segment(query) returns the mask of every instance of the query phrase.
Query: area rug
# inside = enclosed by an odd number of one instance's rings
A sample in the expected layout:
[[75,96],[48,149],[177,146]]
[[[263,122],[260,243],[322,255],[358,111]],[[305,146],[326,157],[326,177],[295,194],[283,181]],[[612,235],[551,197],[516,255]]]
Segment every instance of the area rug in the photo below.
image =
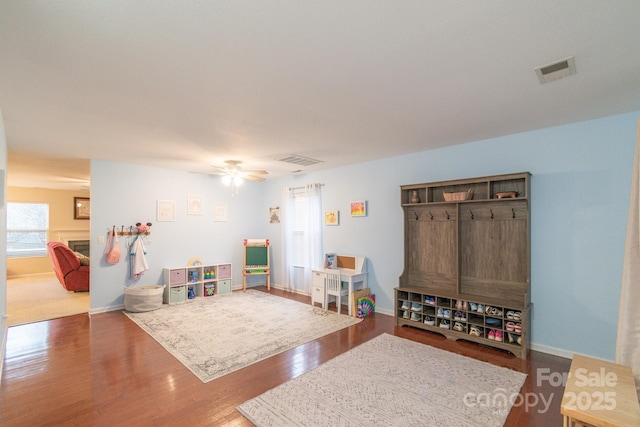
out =
[[472,426],[502,426],[526,378],[524,374],[388,334],[382,334],[300,376],[240,405],[236,408],[256,426]]
[[358,323],[361,319],[322,310],[311,305],[253,290],[196,299],[185,303],[163,307],[154,311],[138,313],[124,312],[129,317],[196,375],[202,382],[208,382],[249,365],[346,327]]

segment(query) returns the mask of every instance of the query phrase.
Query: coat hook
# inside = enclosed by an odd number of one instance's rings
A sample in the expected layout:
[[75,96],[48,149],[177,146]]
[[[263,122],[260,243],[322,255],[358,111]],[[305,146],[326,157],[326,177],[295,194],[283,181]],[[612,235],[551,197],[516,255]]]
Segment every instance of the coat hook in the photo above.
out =
[[418,212],[414,212],[415,218],[415,220],[418,220],[419,218],[418,214],[416,213]]
[[512,209],[512,218],[515,219],[516,217],[515,211],[513,207]]
[[494,219],[494,214],[491,208],[490,211],[490,215],[491,213],[490,218],[493,219]]
[[448,211],[445,210],[446,216],[447,216],[447,220],[451,219],[450,218],[450,216],[448,212]]
[[432,215],[431,211],[429,211],[431,221],[432,220],[434,219],[433,213]]
[[121,233],[124,233],[124,225],[122,225],[121,228]]
[[475,219],[474,218],[474,215],[471,209],[470,210],[471,220]]

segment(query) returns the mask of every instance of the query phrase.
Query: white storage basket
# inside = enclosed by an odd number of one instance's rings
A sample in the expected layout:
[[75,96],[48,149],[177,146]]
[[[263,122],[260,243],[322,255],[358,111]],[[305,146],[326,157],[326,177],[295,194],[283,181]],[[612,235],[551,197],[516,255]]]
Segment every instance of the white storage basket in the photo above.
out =
[[137,286],[125,287],[124,302],[125,310],[131,312],[142,312],[155,310],[161,307],[163,302],[163,294],[165,285],[135,285]]

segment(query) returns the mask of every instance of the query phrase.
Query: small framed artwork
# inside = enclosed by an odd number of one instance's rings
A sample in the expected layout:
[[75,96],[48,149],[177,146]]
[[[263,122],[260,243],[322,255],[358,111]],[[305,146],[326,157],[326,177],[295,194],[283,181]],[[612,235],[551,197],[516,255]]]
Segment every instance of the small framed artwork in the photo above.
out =
[[74,219],[90,219],[90,198],[82,197],[74,197]]
[[213,209],[213,220],[217,222],[221,222],[228,221],[228,205],[219,203],[218,204],[214,204]]
[[367,215],[367,205],[366,201],[352,201],[350,205],[351,216],[354,217],[366,217]]
[[280,211],[279,207],[270,207],[269,210],[270,223],[280,223]]
[[157,202],[157,221],[171,222],[175,221],[175,201],[159,200]]
[[203,200],[201,196],[193,195],[188,195],[188,199],[187,212],[188,215],[203,215]]
[[335,226],[339,225],[339,211],[326,211],[325,214],[325,225],[330,226]]

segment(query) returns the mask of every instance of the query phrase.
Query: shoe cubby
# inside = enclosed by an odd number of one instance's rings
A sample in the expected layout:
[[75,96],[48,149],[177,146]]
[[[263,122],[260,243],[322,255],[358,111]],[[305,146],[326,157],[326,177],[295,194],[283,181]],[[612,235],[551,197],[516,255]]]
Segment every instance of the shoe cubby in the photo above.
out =
[[509,351],[519,356],[523,355],[526,348],[524,332],[525,318],[522,310],[515,310],[507,306],[480,300],[469,301],[465,300],[415,292],[400,291],[396,289],[397,324],[401,326],[411,326],[440,333],[452,339],[462,339],[496,347]]

